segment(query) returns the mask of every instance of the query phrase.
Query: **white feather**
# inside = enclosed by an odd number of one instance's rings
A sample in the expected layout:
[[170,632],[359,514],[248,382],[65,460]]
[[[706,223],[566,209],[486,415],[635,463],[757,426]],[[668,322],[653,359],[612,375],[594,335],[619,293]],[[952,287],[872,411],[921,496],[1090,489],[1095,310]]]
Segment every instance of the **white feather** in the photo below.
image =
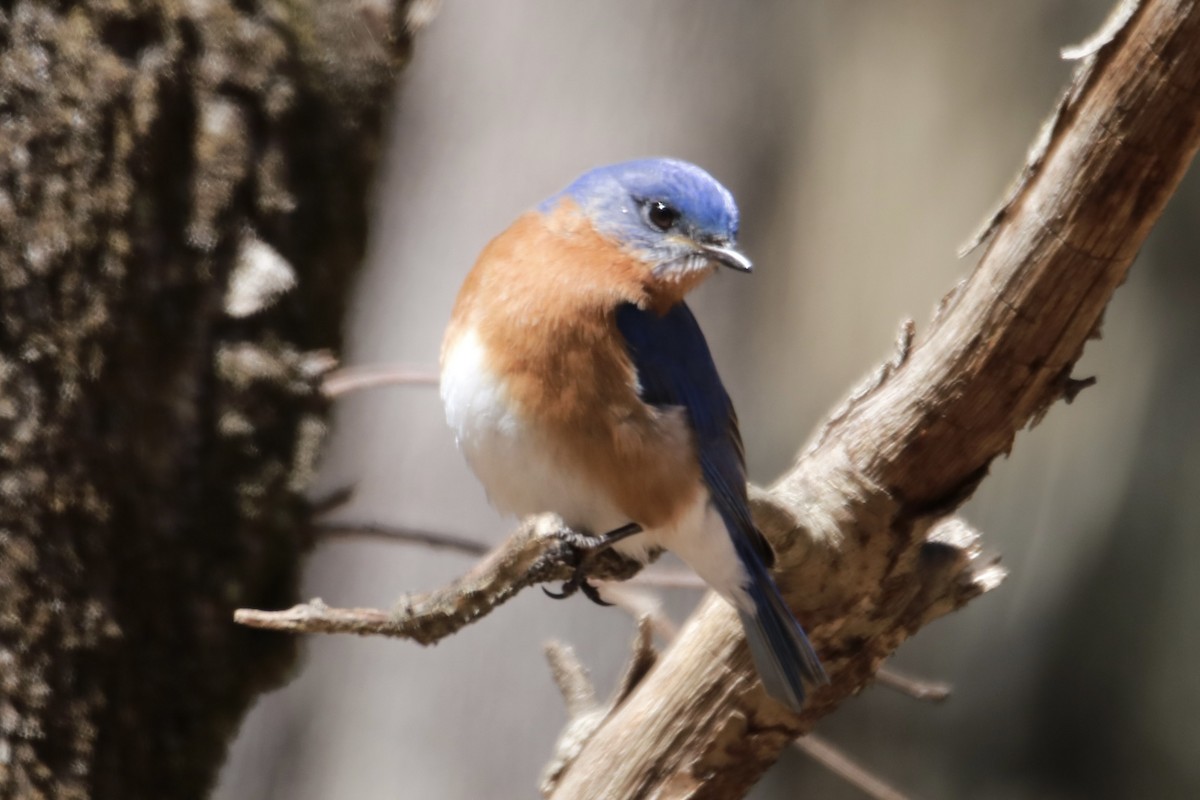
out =
[[476,333],[471,330],[462,334],[446,354],[441,377],[441,392],[447,419],[468,462],[484,486],[492,503],[501,511],[519,516],[550,511],[558,513],[569,525],[603,533],[626,523],[615,507],[591,488],[572,470],[564,465],[536,429],[514,411],[501,380],[490,371],[485,350]]
[[[445,353],[441,379],[441,393],[447,419],[460,447],[494,505],[503,512],[520,516],[549,511],[559,514],[570,527],[595,534],[609,532],[631,521],[617,507],[569,464],[558,458],[534,425],[521,418],[510,403],[502,380],[489,369],[487,351],[474,330],[465,331]],[[742,586],[747,580],[722,520],[710,502],[708,491],[700,487],[690,505],[668,525],[656,528],[615,545],[624,554],[644,561],[650,550],[660,547],[675,553],[717,591],[742,609],[749,603]]]

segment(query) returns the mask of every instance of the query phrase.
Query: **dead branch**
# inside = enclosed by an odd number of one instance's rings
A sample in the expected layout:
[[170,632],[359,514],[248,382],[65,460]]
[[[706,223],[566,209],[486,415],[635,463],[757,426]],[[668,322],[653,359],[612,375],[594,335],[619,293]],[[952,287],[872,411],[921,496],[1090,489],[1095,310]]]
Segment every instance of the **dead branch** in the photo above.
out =
[[315,525],[315,532],[324,540],[352,539],[375,540],[420,545],[436,549],[444,549],[479,556],[485,555],[488,551],[487,545],[474,540],[452,534],[435,531],[427,531],[374,523],[328,522]]
[[815,693],[801,717],[792,716],[767,699],[754,678],[736,618],[722,602],[709,598],[631,696],[604,721],[564,773],[553,798],[642,797],[723,798],[741,796],[789,742],[869,681],[880,661],[913,631],[997,583],[1001,571],[974,555],[973,534],[956,522],[938,522],[970,496],[995,457],[1008,452],[1016,434],[1070,389],[1071,369],[1146,236],[1200,145],[1200,8],[1194,3],[1165,1],[1142,3],[1092,44],[1020,183],[984,233],[987,249],[972,276],[945,299],[931,327],[858,391],[816,436],[798,463],[759,501],[756,517],[778,550],[782,585],[821,653],[833,684]]
[[840,750],[822,738],[810,733],[794,741],[795,747],[826,768],[860,790],[873,800],[907,800],[906,796],[868,771],[848,757]]
[[552,676],[563,697],[568,715],[568,721],[556,744],[555,752],[543,773],[540,785],[542,793],[548,795],[557,784],[563,772],[576,758],[580,750],[604,721],[636,687],[657,661],[658,654],[653,645],[654,623],[647,617],[638,618],[637,630],[631,649],[631,656],[613,697],[606,703],[600,704],[588,673],[570,646],[552,641],[546,645],[546,655],[550,664]]
[[[1072,84],[1036,143],[1021,177],[979,236],[987,249],[971,277],[944,298],[929,329],[919,338],[910,322],[902,328],[895,355],[849,397],[807,445],[800,460],[770,490],[754,492],[755,518],[777,550],[780,585],[816,643],[833,683],[814,694],[799,718],[768,699],[755,678],[736,617],[724,602],[709,596],[652,670],[608,709],[554,761],[553,797],[741,797],[786,745],[870,681],[885,658],[915,630],[997,585],[1005,572],[981,553],[977,534],[953,514],[985,477],[992,459],[1009,451],[1017,432],[1081,386],[1070,373],[1144,239],[1191,161],[1200,139],[1200,10],[1181,0],[1124,4],[1122,13],[1085,47]],[[291,630],[372,632],[431,641],[454,632],[530,584],[569,576],[558,522],[529,522],[467,576],[443,590],[408,598],[367,631],[360,618],[385,612],[348,612],[313,606],[278,615],[239,611],[240,622]],[[625,578],[634,570],[625,562],[617,571]]]
[[[657,659],[651,633],[669,642],[677,633],[677,629],[661,612],[654,598],[641,590],[632,589],[626,584],[605,584],[602,590],[603,597],[630,613],[638,622],[638,632],[633,644],[630,661],[613,697],[607,704],[601,704],[585,667],[581,664],[570,646],[552,641],[546,645],[546,654],[553,678],[562,695],[568,720],[556,744],[555,753],[543,774],[540,787],[543,795],[552,795],[562,775],[591,735],[633,690]],[[811,734],[797,739],[794,744],[800,751],[836,775],[876,800],[905,800],[903,795],[833,745]],[[929,685],[879,669],[877,676],[883,683],[885,673],[898,689],[918,699],[943,700],[948,694],[948,689],[939,685]],[[633,592],[634,600],[621,595],[625,592]]]
[[[530,518],[500,546],[462,577],[446,587],[426,593],[413,593],[403,596],[391,610],[331,608],[318,599],[283,611],[237,610],[234,621],[248,626],[297,633],[349,633],[407,638],[423,644],[432,644],[482,617],[526,587],[541,583],[569,579],[580,555],[572,534],[554,514]],[[603,551],[590,566],[589,573],[601,579],[626,579],[642,566],[611,551]]]
[[881,667],[876,674],[876,680],[880,685],[894,690],[916,700],[933,703],[939,703],[948,699],[953,689],[948,683],[924,680],[900,673],[889,667]]
[[705,590],[707,586],[699,576],[689,570],[683,569],[655,569],[643,571],[630,579],[629,583],[641,586],[665,589]]
[[334,398],[366,389],[397,385],[437,386],[439,381],[438,375],[432,370],[416,368],[409,368],[393,365],[358,365],[339,369],[326,375],[322,384],[322,391],[327,397]]

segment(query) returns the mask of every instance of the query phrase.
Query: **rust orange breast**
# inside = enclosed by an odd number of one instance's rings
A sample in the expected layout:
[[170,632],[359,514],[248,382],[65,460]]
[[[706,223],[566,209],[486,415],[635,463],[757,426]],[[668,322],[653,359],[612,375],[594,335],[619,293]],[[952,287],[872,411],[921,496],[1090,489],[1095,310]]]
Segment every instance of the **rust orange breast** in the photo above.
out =
[[467,329],[477,332],[493,372],[502,379],[509,402],[565,469],[579,471],[632,520],[650,529],[670,523],[694,498],[701,485],[693,438],[683,409],[657,409],[644,404],[637,393],[637,376],[613,317],[617,305],[628,302],[651,308],[679,301],[656,294],[647,266],[598,234],[579,211],[566,202],[551,214],[527,213],[486,247],[461,289],[443,350]]

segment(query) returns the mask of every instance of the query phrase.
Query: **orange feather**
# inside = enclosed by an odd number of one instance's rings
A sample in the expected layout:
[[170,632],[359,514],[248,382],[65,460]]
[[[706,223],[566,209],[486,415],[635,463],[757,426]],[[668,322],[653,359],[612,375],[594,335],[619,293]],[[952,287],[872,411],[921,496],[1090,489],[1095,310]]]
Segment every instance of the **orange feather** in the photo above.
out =
[[546,444],[565,467],[589,476],[628,518],[648,529],[670,524],[694,499],[702,484],[692,434],[681,409],[662,411],[649,406],[638,397],[636,373],[614,319],[615,308],[625,302],[661,312],[680,300],[695,281],[656,282],[647,264],[599,234],[571,200],[564,200],[551,213],[527,212],[485,248],[461,289],[443,347],[444,355],[464,332],[474,330],[484,348],[492,373],[501,379],[509,402],[522,418],[536,420]]

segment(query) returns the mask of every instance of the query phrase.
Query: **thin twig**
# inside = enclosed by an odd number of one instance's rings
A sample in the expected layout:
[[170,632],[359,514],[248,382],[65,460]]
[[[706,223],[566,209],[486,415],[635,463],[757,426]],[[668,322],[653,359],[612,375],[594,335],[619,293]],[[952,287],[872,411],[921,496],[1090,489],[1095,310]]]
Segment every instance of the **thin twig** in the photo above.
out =
[[646,619],[655,635],[666,641],[673,639],[679,628],[662,609],[661,600],[655,593],[633,585],[633,579],[625,582],[598,582],[597,586],[603,599],[626,612],[635,620]]
[[840,750],[822,738],[811,733],[795,740],[794,746],[809,757],[875,800],[908,800],[907,796],[874,775],[852,760]]
[[881,685],[899,692],[917,700],[936,703],[944,702],[952,692],[952,686],[946,682],[929,681],[902,674],[889,667],[879,668],[876,674],[876,680]]
[[689,570],[683,569],[655,569],[644,571],[630,579],[627,583],[640,586],[665,589],[679,589],[702,590],[707,588],[707,584],[697,575]]
[[[241,609],[235,612],[235,622],[253,627],[294,632],[370,634],[412,639],[426,645],[437,641],[486,615],[529,585],[570,579],[581,556],[578,533],[568,530],[554,514],[528,518],[521,527],[459,579],[433,592],[405,594],[392,610],[332,608],[317,600],[280,611]],[[626,579],[641,568],[641,564],[607,549],[589,560],[589,574],[598,579]]]
[[552,677],[563,698],[569,720],[594,712],[600,707],[595,689],[587,670],[570,646],[556,641],[551,641],[545,644],[544,650],[551,669]]
[[[355,539],[376,540],[429,546],[433,548],[454,550],[469,555],[481,555],[488,552],[488,546],[480,542],[453,534],[397,527],[379,523],[356,523],[328,522],[315,525],[316,534],[324,539]],[[692,571],[684,569],[653,569],[644,571],[629,579],[626,584],[645,587],[668,589],[703,590],[708,585]]]
[[310,513],[314,519],[331,512],[344,505],[352,498],[354,491],[354,485],[347,485],[335,489],[321,496],[310,500]]
[[[583,667],[570,647],[559,643],[552,643],[546,646],[552,674],[566,702],[569,721],[560,737],[555,756],[543,778],[543,791],[551,790],[562,770],[569,766],[572,752],[580,746],[580,722],[588,722],[588,736],[599,722],[595,693]],[[670,642],[678,632],[678,626],[663,612],[657,595],[631,584],[680,588],[705,588],[705,584],[695,575],[684,570],[660,571],[644,571],[624,583],[604,582],[598,585],[602,598],[627,612],[636,620],[666,642]],[[904,796],[867,769],[856,763],[828,742],[810,735],[796,738],[796,747],[844,780],[876,800],[907,800]],[[880,670],[876,677],[883,683],[920,699],[941,700],[950,692],[944,685],[925,683],[912,678]],[[634,680],[628,687],[617,693],[612,703],[614,707],[637,686]],[[634,659],[628,672],[635,672],[639,650],[634,647]],[[933,696],[939,688],[943,693],[939,696]]]
[[607,703],[599,703],[587,672],[570,646],[559,642],[551,642],[546,645],[546,653],[554,680],[563,696],[568,715],[567,724],[556,742],[554,754],[541,775],[540,788],[542,796],[549,796],[588,740],[605,718],[630,695],[656,662],[658,654],[653,645],[653,623],[646,617],[639,616],[630,659],[614,693]]
[[446,549],[472,555],[484,555],[489,551],[489,547],[481,542],[447,533],[395,527],[377,523],[349,523],[330,522],[318,524],[315,528],[317,534],[325,540],[352,539],[375,540],[422,545],[437,549]]
[[328,374],[322,384],[322,391],[327,397],[334,398],[365,389],[399,385],[435,386],[440,382],[436,372],[424,369],[407,368],[394,365],[360,365],[342,368]]

